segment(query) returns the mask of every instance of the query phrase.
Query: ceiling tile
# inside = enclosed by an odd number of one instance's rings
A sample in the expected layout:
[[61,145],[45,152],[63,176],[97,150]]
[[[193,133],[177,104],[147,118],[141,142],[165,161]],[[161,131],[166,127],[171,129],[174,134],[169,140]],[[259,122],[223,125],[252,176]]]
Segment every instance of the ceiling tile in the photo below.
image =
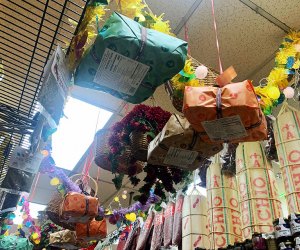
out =
[[[271,23],[237,0],[228,0],[226,1],[215,1],[215,10],[222,61],[224,70],[231,65],[234,66],[238,74],[237,80],[244,80],[254,69],[268,58],[278,47],[284,34],[284,32]],[[187,25],[189,29],[189,42],[192,56],[202,63],[217,69],[217,54],[215,36],[213,28],[212,14],[210,1],[203,1],[202,3],[189,20]],[[182,30],[179,37],[183,38],[185,36]],[[262,75],[257,78],[265,76]]]
[[288,26],[293,29],[300,29],[300,20],[299,16],[300,2],[299,0],[290,0],[286,1],[270,0],[252,0],[255,4],[259,6],[266,11],[284,23]]
[[198,0],[183,0],[185,1],[179,0],[169,0],[165,1],[151,0],[147,0],[147,4],[151,9],[154,14],[159,15],[163,13],[165,13],[164,18],[165,20],[169,20],[172,28],[175,29],[185,15],[195,2],[200,1]]

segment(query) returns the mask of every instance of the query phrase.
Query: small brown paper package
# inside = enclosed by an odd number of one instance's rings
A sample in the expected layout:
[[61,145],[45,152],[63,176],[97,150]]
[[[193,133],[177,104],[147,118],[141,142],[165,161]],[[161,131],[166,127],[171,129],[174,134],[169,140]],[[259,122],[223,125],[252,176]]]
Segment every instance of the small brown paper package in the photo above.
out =
[[76,233],[67,229],[66,230],[58,231],[60,232],[51,233],[50,236],[49,242],[50,246],[55,247],[63,248],[68,249],[78,249],[81,247],[77,247],[76,244]]
[[199,136],[191,126],[187,119],[180,115],[173,114],[163,129],[150,143],[148,149],[148,163],[154,165],[173,166],[184,169],[193,170],[199,167],[201,157],[210,157],[221,151],[223,147],[221,143],[214,143],[208,144],[202,141]]

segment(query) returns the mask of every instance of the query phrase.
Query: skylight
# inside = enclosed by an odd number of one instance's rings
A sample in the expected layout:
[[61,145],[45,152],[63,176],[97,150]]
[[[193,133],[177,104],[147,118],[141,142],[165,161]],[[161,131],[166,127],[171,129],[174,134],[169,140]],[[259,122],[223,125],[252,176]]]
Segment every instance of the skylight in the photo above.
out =
[[68,170],[72,170],[78,162],[92,142],[94,138],[95,132],[104,127],[107,122],[111,117],[112,113],[108,111],[82,101],[70,97],[65,106],[64,112],[65,116],[60,121],[57,131],[53,134],[52,143],[52,155],[57,166]]

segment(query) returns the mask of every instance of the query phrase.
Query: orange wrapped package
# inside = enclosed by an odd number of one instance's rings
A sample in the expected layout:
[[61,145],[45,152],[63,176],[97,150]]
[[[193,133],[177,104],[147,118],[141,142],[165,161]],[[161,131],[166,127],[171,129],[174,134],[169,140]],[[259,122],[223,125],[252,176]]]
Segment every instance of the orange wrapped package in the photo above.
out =
[[211,86],[203,87],[191,87],[189,86],[185,88],[184,102],[183,111],[185,116],[196,131],[200,133],[202,140],[206,142],[239,142],[258,141],[266,139],[267,135],[267,127],[266,120],[260,108],[251,82],[246,80],[242,82],[228,84],[221,88]]
[[107,229],[106,220],[104,219],[100,221],[93,220],[86,224],[77,223],[76,226],[76,233],[77,239],[84,240],[84,241],[99,240],[105,238],[107,235]]
[[98,207],[99,205],[98,198],[74,192],[69,192],[65,197],[61,207],[60,216],[61,220],[66,222],[70,222],[75,223],[73,222],[82,223],[87,223],[88,221],[93,219],[98,213]]

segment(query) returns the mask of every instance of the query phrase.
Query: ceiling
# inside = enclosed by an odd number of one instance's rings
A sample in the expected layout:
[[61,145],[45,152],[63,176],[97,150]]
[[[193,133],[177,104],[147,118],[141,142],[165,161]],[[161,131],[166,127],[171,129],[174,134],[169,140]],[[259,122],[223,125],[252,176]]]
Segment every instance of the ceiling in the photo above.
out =
[[[274,56],[283,37],[289,29],[300,29],[300,21],[299,14],[300,4],[299,0],[280,1],[276,0],[215,0],[215,11],[222,62],[224,70],[232,64],[238,74],[237,80],[252,79],[256,85],[259,80],[267,76],[273,66]],[[185,30],[188,30],[188,41],[192,56],[202,63],[218,70],[216,43],[213,25],[211,5],[211,0],[147,0],[148,5],[155,14],[165,13],[165,18],[169,20],[173,30],[180,38],[185,39]],[[113,116],[107,125],[108,126],[121,119],[124,114],[132,105],[127,106],[121,101],[107,94],[92,91],[75,87],[72,91],[73,96],[114,112]],[[99,176],[99,197],[102,204],[108,205],[117,192],[111,182],[112,176],[109,172],[101,169]],[[28,93],[23,99],[21,91],[17,98],[26,109],[26,97],[29,101],[28,107],[32,106],[32,98],[36,95],[35,88],[32,94],[30,90],[31,82],[25,80],[23,85],[13,81],[11,91],[6,83],[0,82],[0,91],[10,91],[6,95],[12,105],[14,101],[10,96],[17,88],[28,89]],[[38,182],[33,202],[47,204],[54,189],[49,184],[48,176],[41,175]],[[152,105],[158,105],[171,112],[175,111],[162,85],[154,94],[154,100],[149,100],[145,103]],[[3,58],[7,55],[17,60],[16,55],[9,54],[14,49],[18,49],[18,45],[11,45],[12,49],[3,45],[7,37],[0,33],[0,51]],[[98,171],[97,166],[92,165],[90,175],[96,178]],[[76,172],[79,172],[84,162],[84,156],[76,167]],[[125,180],[124,189],[136,192]],[[78,3],[81,7],[84,1],[66,1],[68,6],[73,2]],[[128,205],[129,199],[122,201],[124,206]],[[6,5],[12,4],[10,0],[4,0]],[[25,70],[19,79],[24,80]],[[43,62],[38,65],[40,70],[44,62],[45,56]],[[0,101],[3,101],[3,94],[0,94]],[[54,42],[61,43],[56,37]],[[62,0],[55,1],[64,4]],[[78,14],[83,9],[78,8]],[[67,20],[66,16],[61,20]],[[31,72],[41,74],[32,70]],[[44,4],[44,0],[39,3]],[[73,17],[78,19],[78,15]],[[37,90],[36,85],[32,84]]]

